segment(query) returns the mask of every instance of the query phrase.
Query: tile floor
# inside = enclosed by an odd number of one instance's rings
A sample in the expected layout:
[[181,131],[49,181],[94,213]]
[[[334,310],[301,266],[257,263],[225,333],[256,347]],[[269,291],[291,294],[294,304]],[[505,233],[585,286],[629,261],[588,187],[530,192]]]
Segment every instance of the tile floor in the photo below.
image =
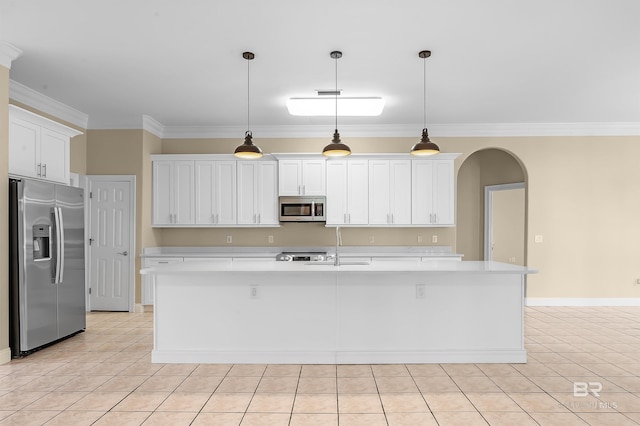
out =
[[92,313],[88,315],[86,332],[26,357],[0,366],[0,424],[47,425],[306,425],[391,425],[631,425],[640,424],[640,308],[526,308],[526,344],[529,356],[528,364],[316,365],[213,365],[151,364],[152,314]]

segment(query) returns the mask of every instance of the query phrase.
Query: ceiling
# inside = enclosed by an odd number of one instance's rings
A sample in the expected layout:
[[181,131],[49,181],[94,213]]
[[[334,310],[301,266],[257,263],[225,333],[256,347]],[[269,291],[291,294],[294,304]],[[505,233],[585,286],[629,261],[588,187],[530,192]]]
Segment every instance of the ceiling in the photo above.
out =
[[344,96],[382,96],[387,104],[379,117],[340,117],[338,125],[344,138],[351,129],[368,129],[371,136],[386,129],[407,130],[418,138],[423,122],[423,60],[418,57],[419,50],[430,49],[433,53],[426,63],[427,87],[427,125],[444,131],[445,127],[484,126],[625,126],[640,128],[640,3],[636,0],[540,0],[534,1],[478,0],[322,0],[180,0],[133,1],[129,0],[0,0],[0,38],[24,51],[12,64],[10,79],[89,115],[88,128],[139,128],[145,114],[170,129],[223,129],[242,136],[247,127],[247,61],[242,58],[242,51],[254,51],[256,59],[250,62],[250,122],[256,138],[259,131],[318,129],[329,138],[335,124],[332,117],[293,117],[286,110],[287,98],[315,96],[316,89],[332,89],[335,85],[335,61],[329,57],[332,50],[342,50],[343,56],[338,62],[338,85]]

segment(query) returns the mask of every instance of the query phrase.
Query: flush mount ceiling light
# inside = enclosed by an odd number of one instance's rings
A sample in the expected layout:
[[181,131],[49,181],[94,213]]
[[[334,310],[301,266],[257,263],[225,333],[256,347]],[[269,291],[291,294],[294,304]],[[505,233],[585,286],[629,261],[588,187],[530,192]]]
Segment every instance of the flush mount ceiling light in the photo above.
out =
[[250,83],[249,65],[250,61],[254,59],[255,55],[251,52],[243,52],[242,57],[247,60],[247,130],[245,133],[245,138],[244,143],[236,148],[234,154],[236,157],[244,159],[255,159],[263,156],[261,149],[252,143],[252,133],[250,129],[250,98],[249,96],[250,92],[249,81]]
[[345,144],[341,143],[337,127],[338,113],[338,73],[337,60],[342,57],[342,52],[338,51],[332,51],[330,54],[331,58],[335,59],[335,129],[332,141],[329,145],[325,146],[322,153],[325,156],[347,156],[351,154],[350,148]]
[[[333,98],[325,97],[318,97],[314,98],[308,97],[294,97],[287,100],[287,107],[290,115],[299,116],[333,116],[335,113],[335,104]],[[378,116],[382,113],[385,103],[381,97],[339,97],[338,102],[339,116]],[[339,90],[337,94],[331,93],[331,95],[336,96],[340,94]]]
[[426,58],[431,57],[431,51],[425,50],[419,52],[418,56],[423,59],[423,111],[424,117],[422,135],[421,140],[413,146],[410,153],[411,155],[422,156],[438,154],[440,151],[439,147],[434,143],[429,140],[428,132],[426,126]]

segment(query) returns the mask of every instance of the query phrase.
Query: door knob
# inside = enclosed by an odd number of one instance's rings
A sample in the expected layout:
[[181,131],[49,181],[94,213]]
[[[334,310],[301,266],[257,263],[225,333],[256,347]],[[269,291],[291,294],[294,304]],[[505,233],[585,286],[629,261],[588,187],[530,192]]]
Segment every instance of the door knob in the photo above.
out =
[[128,251],[123,251],[125,252],[121,252],[117,253],[117,254],[125,256],[128,256]]

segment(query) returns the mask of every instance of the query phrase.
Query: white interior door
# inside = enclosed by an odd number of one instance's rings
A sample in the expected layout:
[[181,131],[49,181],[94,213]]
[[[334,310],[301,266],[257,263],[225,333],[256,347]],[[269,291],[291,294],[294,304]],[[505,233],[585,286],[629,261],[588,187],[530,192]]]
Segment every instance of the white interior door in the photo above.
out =
[[90,194],[89,220],[90,310],[113,311],[134,311],[134,296],[135,222],[135,176],[88,176],[88,190]]
[[485,187],[485,260],[491,260],[524,266],[525,262],[525,190],[524,183],[494,185]]

